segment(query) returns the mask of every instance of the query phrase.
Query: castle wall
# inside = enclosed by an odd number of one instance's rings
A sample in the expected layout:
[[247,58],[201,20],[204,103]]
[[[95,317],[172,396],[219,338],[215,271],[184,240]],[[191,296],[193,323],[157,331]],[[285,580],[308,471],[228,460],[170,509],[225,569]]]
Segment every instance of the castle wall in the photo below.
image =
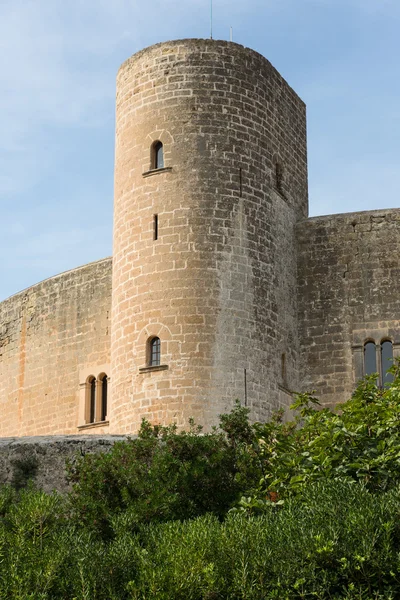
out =
[[48,437],[42,436],[18,438],[0,438],[0,486],[5,484],[12,485],[22,485],[28,477],[33,480],[35,486],[49,493],[55,490],[61,493],[70,492],[71,486],[67,480],[66,465],[67,460],[73,464],[76,458],[89,453],[109,452],[116,442],[126,440],[124,436],[98,435],[71,435],[67,436],[57,435],[52,435]]
[[324,404],[332,405],[349,398],[358,380],[363,374],[363,347],[366,340],[373,340],[378,346],[383,339],[390,339],[394,345],[394,355],[400,355],[400,209],[389,209],[312,218],[299,224],[297,228],[299,247],[299,311],[300,333],[303,361],[301,369],[304,375],[303,388],[310,390],[315,389],[317,395]]
[[[236,398],[245,400],[245,368],[247,384],[247,402],[254,418],[265,418],[271,410],[289,403],[287,388],[296,387],[298,348],[294,223],[307,216],[307,182],[305,105],[264,57],[235,43],[207,40],[183,40],[155,45],[136,54],[121,66],[117,81],[113,296],[112,321],[112,406],[110,416],[111,430],[122,433],[136,431],[143,416],[154,422],[186,424],[190,416],[209,426],[216,422],[218,414],[230,408]],[[153,335],[161,339],[161,368],[147,368],[146,344]],[[166,168],[151,172],[150,147],[158,139],[164,144]],[[153,240],[153,218],[156,213],[159,225],[159,239]]]
[[108,258],[62,274],[40,283],[0,303],[0,436],[21,436],[78,433],[80,388],[83,378],[93,370],[93,375],[97,376],[96,369],[110,363],[110,323],[109,314],[111,307],[111,259]]

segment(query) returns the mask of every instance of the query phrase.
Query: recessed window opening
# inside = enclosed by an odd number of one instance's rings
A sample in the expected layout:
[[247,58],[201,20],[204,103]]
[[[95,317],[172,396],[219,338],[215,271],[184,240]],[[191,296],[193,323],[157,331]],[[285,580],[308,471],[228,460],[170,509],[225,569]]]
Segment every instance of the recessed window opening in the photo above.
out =
[[89,423],[94,423],[95,421],[96,398],[96,380],[93,376],[89,383],[90,387],[89,410]]
[[152,150],[152,168],[155,169],[159,169],[164,168],[164,156],[163,145],[160,141],[156,141],[153,145]]
[[282,381],[285,382],[286,380],[286,353],[282,353],[281,356],[281,373]]
[[393,343],[389,340],[385,340],[381,342],[381,372],[382,386],[392,383],[394,378],[392,373],[387,373],[387,370],[392,366],[393,362]]
[[100,417],[101,421],[105,421],[107,416],[107,407],[108,385],[108,380],[107,375],[104,374],[100,379],[101,383],[101,410]]
[[284,170],[282,165],[280,162],[276,162],[275,167],[275,178],[276,188],[278,192],[283,193],[283,192]]
[[152,366],[158,366],[160,365],[161,355],[161,343],[160,338],[156,337],[155,337],[150,340],[150,348],[149,365]]
[[156,240],[158,239],[158,216],[156,213],[153,217],[153,239]]
[[376,346],[374,342],[369,341],[364,344],[364,375],[369,375],[373,374],[377,372],[376,355]]

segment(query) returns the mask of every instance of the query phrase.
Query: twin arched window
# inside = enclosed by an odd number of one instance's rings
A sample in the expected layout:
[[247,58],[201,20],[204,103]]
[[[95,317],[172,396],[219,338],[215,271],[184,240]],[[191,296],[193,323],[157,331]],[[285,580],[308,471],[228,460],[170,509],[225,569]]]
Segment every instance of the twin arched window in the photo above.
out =
[[151,153],[151,169],[160,169],[164,168],[164,154],[163,145],[161,141],[156,141],[152,144]]
[[105,421],[107,420],[107,408],[108,386],[108,379],[106,374],[103,373],[98,376],[97,380],[92,374],[86,381],[86,393],[85,420],[86,424],[90,424]]
[[387,371],[393,363],[393,343],[389,340],[382,340],[377,346],[374,341],[367,341],[364,345],[364,375],[369,375],[377,373],[379,374],[378,384],[382,387],[393,381],[393,375]]

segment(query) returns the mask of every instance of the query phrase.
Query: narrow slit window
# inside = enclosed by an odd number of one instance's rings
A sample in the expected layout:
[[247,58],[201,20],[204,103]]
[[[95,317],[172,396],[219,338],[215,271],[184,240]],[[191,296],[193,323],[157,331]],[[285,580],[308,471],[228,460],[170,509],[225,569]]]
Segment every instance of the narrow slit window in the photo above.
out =
[[385,386],[385,384],[389,384],[393,382],[393,376],[391,373],[387,373],[387,370],[392,366],[393,362],[393,345],[391,341],[387,340],[381,342],[381,370],[382,386]]
[[105,421],[107,416],[107,406],[108,386],[108,382],[107,375],[103,375],[101,382],[102,392],[101,413],[101,421]]
[[275,165],[275,175],[276,189],[277,189],[279,193],[284,193],[283,192],[284,170],[282,164],[278,161]]
[[151,339],[150,344],[150,360],[149,362],[150,366],[158,366],[160,365],[161,355],[161,343],[160,338],[156,337]]
[[96,379],[93,377],[90,382],[90,394],[89,415],[89,423],[94,423],[95,421],[96,398]]
[[284,384],[286,381],[286,353],[282,353],[281,356],[281,377]]
[[376,347],[375,343],[370,341],[370,342],[365,343],[364,348],[364,375],[369,375],[373,374],[377,372],[376,355]]
[[153,161],[153,168],[155,169],[159,169],[164,168],[164,157],[163,144],[159,141],[154,144],[153,149],[154,160]]
[[153,239],[156,240],[158,239],[158,216],[156,213],[153,217]]

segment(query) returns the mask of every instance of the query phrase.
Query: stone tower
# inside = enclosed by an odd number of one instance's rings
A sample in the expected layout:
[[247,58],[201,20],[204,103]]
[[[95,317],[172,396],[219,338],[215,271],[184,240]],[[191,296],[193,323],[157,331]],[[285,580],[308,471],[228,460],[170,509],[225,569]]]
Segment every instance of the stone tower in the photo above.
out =
[[254,51],[230,42],[192,39],[161,43],[136,53],[121,66],[117,80],[114,239],[112,310],[110,430],[122,433],[136,432],[143,416],[153,422],[186,424],[190,417],[208,426],[216,423],[219,414],[231,408],[236,398],[247,403],[254,419],[266,418],[272,409],[286,406],[291,401],[288,391],[298,385],[298,329],[297,324],[295,223],[307,216],[307,170],[305,105],[266,59]]

